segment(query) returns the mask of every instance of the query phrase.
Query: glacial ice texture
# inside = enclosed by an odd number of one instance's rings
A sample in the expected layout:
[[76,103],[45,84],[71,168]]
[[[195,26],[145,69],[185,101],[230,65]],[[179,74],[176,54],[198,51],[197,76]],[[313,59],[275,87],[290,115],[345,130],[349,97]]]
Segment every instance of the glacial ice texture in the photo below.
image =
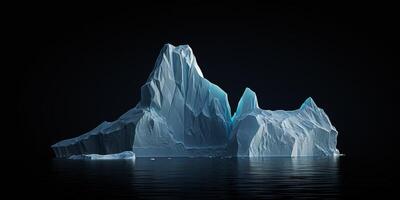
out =
[[222,89],[205,79],[197,63],[191,48],[187,44],[175,47],[167,43],[162,49],[157,59],[153,70],[145,83],[141,88],[141,100],[136,106],[112,122],[104,122],[92,130],[80,136],[64,140],[51,146],[57,157],[70,158],[102,158],[98,155],[117,155],[122,152],[131,151],[138,157],[221,156],[250,156],[254,157],[265,156],[333,156],[339,153],[336,147],[337,132],[322,109],[318,108],[311,98],[307,99],[300,109],[292,111],[275,111],[263,110],[258,107],[256,95],[251,89],[246,89],[238,105],[235,115],[232,118],[227,95]]
[[191,49],[188,45],[184,45],[175,47],[167,43],[161,51],[156,61],[155,67],[146,82],[141,88],[141,101],[132,109],[113,122],[104,122],[94,129],[81,136],[56,143],[52,147],[57,157],[69,157],[73,155],[90,154],[112,154],[131,150],[139,157],[147,156],[151,157],[162,156],[199,156],[218,155],[224,152],[230,130],[231,116],[227,95],[224,91],[204,78]]
[[238,156],[260,157],[281,156],[332,156],[339,155],[339,151],[336,148],[338,132],[331,123],[328,117],[322,109],[318,108],[312,98],[307,99],[298,110],[289,111],[277,110],[278,111],[263,110],[259,108],[256,94],[247,87],[239,102],[237,110],[233,117],[232,138],[236,143]]

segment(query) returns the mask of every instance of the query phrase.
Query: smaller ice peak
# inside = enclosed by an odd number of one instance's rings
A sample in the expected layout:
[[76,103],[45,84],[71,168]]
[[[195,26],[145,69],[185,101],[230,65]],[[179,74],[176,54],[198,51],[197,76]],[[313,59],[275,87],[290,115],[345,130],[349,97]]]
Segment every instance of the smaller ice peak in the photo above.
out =
[[302,109],[310,108],[314,110],[319,108],[318,107],[315,102],[312,98],[313,97],[308,97],[303,103],[300,108],[300,109],[304,110]]
[[308,121],[312,122],[317,125],[323,127],[328,127],[336,132],[336,128],[331,123],[329,118],[323,109],[318,107],[314,100],[310,97],[305,100],[305,101],[301,106],[299,110],[299,114],[302,115],[303,118],[308,120]]
[[258,103],[257,97],[255,92],[250,89],[247,86],[242,96],[239,101],[236,111],[234,115],[234,118],[242,115],[253,111],[254,110],[259,108]]

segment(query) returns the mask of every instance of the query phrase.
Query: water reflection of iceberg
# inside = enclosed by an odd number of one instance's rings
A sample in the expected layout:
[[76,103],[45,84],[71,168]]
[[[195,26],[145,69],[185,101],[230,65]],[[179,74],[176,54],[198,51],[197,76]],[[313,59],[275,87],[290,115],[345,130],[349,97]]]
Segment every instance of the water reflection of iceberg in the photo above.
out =
[[120,194],[148,199],[160,198],[177,199],[272,199],[278,198],[283,199],[289,198],[302,199],[335,199],[340,198],[340,189],[343,185],[340,177],[338,161],[333,158],[310,158],[306,157],[292,158],[242,158],[238,157],[226,158],[157,158],[153,159],[147,158],[139,158],[134,162],[130,160],[105,160],[97,161],[55,159],[53,163],[52,174],[57,178],[70,186],[86,192],[92,188],[97,189],[89,194],[101,192],[106,187],[108,195],[110,190],[115,194]]
[[253,158],[242,158],[238,159],[239,173],[239,180],[246,180],[238,183],[240,185],[246,186],[248,188],[260,188],[257,190],[251,190],[248,192],[255,196],[266,196],[278,194],[283,197],[291,197],[301,195],[306,195],[307,191],[315,193],[316,191],[322,195],[322,197],[334,197],[338,194],[339,174],[338,157],[298,157],[294,158],[276,157],[255,157]]

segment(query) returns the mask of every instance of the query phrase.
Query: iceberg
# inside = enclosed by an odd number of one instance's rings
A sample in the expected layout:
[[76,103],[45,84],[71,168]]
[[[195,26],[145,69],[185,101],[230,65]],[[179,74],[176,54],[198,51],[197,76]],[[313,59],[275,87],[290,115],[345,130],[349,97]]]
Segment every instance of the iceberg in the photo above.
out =
[[175,46],[166,43],[162,49],[156,61],[155,67],[146,82],[141,88],[141,100],[135,107],[113,122],[104,122],[94,129],[78,137],[61,141],[51,146],[57,157],[69,157],[73,155],[90,154],[112,154],[124,151],[133,151],[137,157],[158,157],[163,156],[167,157],[180,156],[201,156],[218,155],[224,153],[230,131],[231,119],[231,113],[227,95],[221,88],[204,78],[191,48],[187,45]]
[[336,147],[337,132],[322,109],[318,108],[311,98],[307,99],[299,110],[291,111],[272,111],[260,109],[254,92],[247,88],[240,100],[236,112],[232,118],[227,95],[222,89],[205,79],[191,48],[187,45],[174,46],[170,44],[166,44],[159,53],[153,70],[144,84],[141,88],[141,98],[135,107],[131,109],[114,121],[110,122],[105,121],[92,130],[80,136],[55,143],[51,147],[57,157],[75,159],[121,159],[133,157],[185,157],[248,156],[254,157],[269,156],[331,156],[339,153]]
[[99,154],[90,154],[74,155],[70,156],[69,159],[78,160],[118,160],[122,159],[127,160],[135,160],[135,154],[131,151],[125,151],[120,153],[114,154],[101,155]]
[[256,95],[251,89],[246,88],[239,102],[237,110],[233,117],[232,134],[237,146],[237,156],[260,157],[283,156],[289,156],[293,157],[300,156],[335,156],[340,154],[336,148],[338,132],[332,124],[323,109],[317,107],[314,101],[311,97],[304,102],[298,110],[288,111],[279,110],[273,111],[260,109]]

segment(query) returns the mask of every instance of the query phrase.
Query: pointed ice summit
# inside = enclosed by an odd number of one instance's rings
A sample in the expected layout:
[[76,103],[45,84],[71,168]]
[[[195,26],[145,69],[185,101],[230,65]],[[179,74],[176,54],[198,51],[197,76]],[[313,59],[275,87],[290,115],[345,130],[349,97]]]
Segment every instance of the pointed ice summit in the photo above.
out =
[[92,130],[78,137],[61,141],[51,146],[57,157],[76,159],[122,159],[140,157],[220,156],[224,155],[237,156],[332,156],[338,154],[336,147],[337,132],[322,109],[318,108],[311,98],[307,99],[298,111],[271,111],[259,109],[256,93],[247,88],[241,98],[234,116],[232,117],[227,95],[221,88],[205,79],[197,63],[191,48],[187,45],[175,46],[166,43],[162,49],[157,59],[153,70],[145,83],[141,88],[141,100],[136,106],[112,122],[103,122]]
[[237,156],[259,157],[282,156],[331,156],[338,155],[339,151],[336,149],[337,139],[337,132],[335,128],[331,123],[328,117],[322,109],[318,108],[312,98],[308,98],[298,110],[290,111],[276,110],[278,111],[263,110],[258,107],[256,94],[247,87],[239,102],[237,110],[233,118],[232,135],[236,136],[237,148]]

